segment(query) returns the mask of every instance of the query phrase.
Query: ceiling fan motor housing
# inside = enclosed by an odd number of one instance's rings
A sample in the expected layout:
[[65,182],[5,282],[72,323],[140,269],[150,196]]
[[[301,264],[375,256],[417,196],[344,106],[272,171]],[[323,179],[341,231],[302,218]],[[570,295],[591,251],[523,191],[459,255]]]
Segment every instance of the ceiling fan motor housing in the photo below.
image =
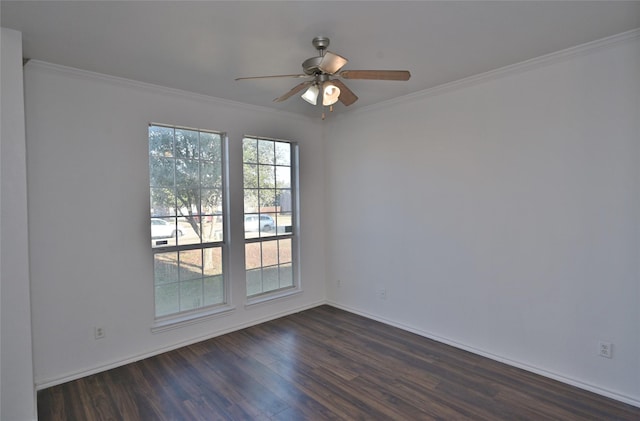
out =
[[318,57],[313,57],[306,60],[302,63],[302,67],[305,74],[309,75],[313,75],[317,73],[320,73],[321,71],[318,66],[319,66],[321,62],[323,57],[321,56],[316,56]]
[[318,73],[322,73],[322,71],[319,67],[326,50],[329,46],[330,42],[329,38],[325,37],[315,37],[312,42],[313,46],[318,50],[320,56],[313,57],[306,60],[302,63],[302,67],[305,74],[309,75],[313,75]]

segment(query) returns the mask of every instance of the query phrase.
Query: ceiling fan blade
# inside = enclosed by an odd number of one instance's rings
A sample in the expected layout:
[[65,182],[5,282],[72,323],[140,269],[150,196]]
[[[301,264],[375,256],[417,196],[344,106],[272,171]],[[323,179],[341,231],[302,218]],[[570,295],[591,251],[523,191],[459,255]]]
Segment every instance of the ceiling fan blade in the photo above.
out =
[[337,54],[333,53],[329,51],[326,51],[319,64],[318,67],[323,73],[333,74],[342,68],[348,61],[347,59]]
[[299,78],[310,77],[310,75],[302,74],[291,74],[287,75],[277,75],[263,76],[247,77],[243,77],[235,78],[236,81],[243,80],[257,79],[278,78]]
[[410,79],[410,72],[405,70],[343,70],[338,75],[346,79],[357,79],[380,80],[390,80],[405,81]]
[[340,94],[338,99],[346,106],[353,104],[359,98],[341,81],[336,79],[331,81],[340,89]]
[[314,82],[312,81],[308,81],[299,84],[283,95],[273,100],[275,102],[281,102],[287,99],[309,86]]

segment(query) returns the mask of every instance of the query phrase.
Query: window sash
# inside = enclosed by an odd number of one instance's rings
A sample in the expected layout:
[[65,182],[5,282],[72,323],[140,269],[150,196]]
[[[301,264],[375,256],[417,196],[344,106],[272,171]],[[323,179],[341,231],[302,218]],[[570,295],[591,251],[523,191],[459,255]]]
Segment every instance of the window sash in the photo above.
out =
[[[225,240],[228,214],[227,191],[227,139],[224,133],[212,131],[151,123],[149,127],[150,186],[151,198],[150,207],[152,224],[166,225],[161,229],[192,230],[190,239],[178,233],[172,237],[157,230],[158,238],[152,238],[152,253],[154,257],[154,314],[156,322],[164,322],[210,314],[214,308],[226,306],[228,302],[228,281],[225,275],[228,259],[228,248]],[[161,173],[154,174],[153,164],[158,163],[172,167],[167,178]],[[183,212],[186,200],[180,201],[179,195],[181,191],[195,196],[189,198],[190,208]],[[171,290],[174,295],[162,297],[158,295],[162,289]],[[159,139],[152,139],[151,129],[157,129],[161,135]],[[154,194],[167,196],[154,202]],[[155,210],[153,205],[163,205],[161,209]],[[153,176],[160,175],[160,184]],[[192,299],[191,303],[185,302],[184,297]],[[205,226],[211,229],[206,235]],[[158,273],[159,269],[170,273]],[[211,265],[217,267],[213,273]],[[194,256],[201,256],[193,261]],[[194,197],[197,201],[191,202]]]
[[[297,208],[298,156],[298,147],[296,142],[252,136],[244,136],[243,141],[243,160],[244,224],[245,266],[247,299],[253,300],[271,296],[278,296],[284,291],[299,289],[298,268]],[[270,244],[277,244],[281,242],[288,242],[290,256],[287,261],[265,262],[264,247]],[[262,215],[269,215],[274,221],[276,230],[263,232],[257,219]],[[259,247],[259,264],[255,261],[258,257],[248,251]],[[284,148],[288,148],[288,154],[277,153]],[[249,224],[254,231],[257,227],[257,233],[247,230]],[[264,195],[273,197],[267,197],[268,201],[263,200]],[[287,202],[283,211],[283,200]]]

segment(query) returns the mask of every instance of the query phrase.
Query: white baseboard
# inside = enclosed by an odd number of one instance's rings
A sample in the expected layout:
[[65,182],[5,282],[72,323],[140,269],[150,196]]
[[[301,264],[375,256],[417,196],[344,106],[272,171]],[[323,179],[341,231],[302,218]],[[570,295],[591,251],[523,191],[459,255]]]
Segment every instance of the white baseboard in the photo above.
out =
[[176,343],[147,352],[135,355],[125,359],[110,361],[112,362],[87,369],[72,372],[60,377],[36,381],[36,389],[41,390],[71,381],[119,367],[167,352],[239,330],[302,311],[322,305],[327,304],[325,300],[298,307],[293,309],[269,315],[269,316],[253,320],[224,328],[203,336],[194,337],[188,340]]
[[451,340],[447,338],[360,310],[331,301],[320,301],[287,311],[274,314],[261,318],[222,329],[204,336],[197,337],[125,359],[115,361],[89,369],[75,372],[58,378],[46,380],[36,383],[36,389],[40,390],[115,368],[151,357],[183,347],[229,333],[325,304],[416,334],[420,336],[506,364],[521,369],[619,401],[640,408],[640,400],[587,383],[574,379],[528,364],[517,361]]
[[574,379],[537,367],[507,358],[473,347],[422,330],[357,309],[331,301],[327,301],[327,304],[345,311],[359,315],[418,335],[478,355],[518,368],[573,386],[640,408],[640,400],[587,383]]

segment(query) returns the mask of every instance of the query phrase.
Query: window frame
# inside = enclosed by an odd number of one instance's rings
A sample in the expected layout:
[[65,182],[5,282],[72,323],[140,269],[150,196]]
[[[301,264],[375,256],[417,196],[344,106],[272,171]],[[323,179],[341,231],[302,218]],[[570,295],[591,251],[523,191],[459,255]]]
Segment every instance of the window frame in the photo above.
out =
[[[162,253],[181,252],[196,250],[203,251],[210,248],[219,248],[221,255],[221,270],[223,294],[222,302],[191,309],[158,316],[156,295],[155,272],[154,267],[153,294],[154,322],[150,331],[155,333],[195,323],[233,311],[235,307],[231,305],[231,291],[229,271],[230,253],[229,240],[230,236],[229,223],[230,196],[229,191],[229,179],[228,136],[225,132],[150,122],[147,128],[160,127],[173,130],[175,135],[175,130],[185,130],[218,135],[220,139],[220,147],[221,181],[220,185],[222,205],[222,234],[221,238],[205,241],[200,237],[200,243],[167,245],[158,244],[150,245],[154,263],[156,254]],[[151,196],[152,182],[150,174],[149,187],[149,204],[151,204]],[[202,188],[202,180],[200,175],[198,188]],[[150,220],[157,217],[153,215],[149,215]],[[148,161],[149,168],[151,171],[151,160]],[[176,218],[180,218],[176,210]],[[149,149],[149,158],[152,153]],[[150,235],[153,243],[154,238]],[[149,142],[149,135],[146,140]]]
[[[299,188],[299,144],[295,141],[252,135],[242,135],[242,183],[243,203],[242,222],[243,230],[242,234],[243,246],[243,267],[245,275],[245,306],[248,307],[277,299],[291,296],[302,292],[302,286],[300,274],[300,245]],[[291,170],[291,231],[278,235],[276,231],[274,235],[247,238],[244,230],[245,216],[250,215],[258,215],[258,225],[260,225],[260,216],[269,213],[256,212],[246,212],[244,200],[245,190],[245,169],[244,144],[245,138],[258,141],[262,140],[266,141],[286,143],[290,145],[290,161],[289,166]],[[247,244],[262,243],[281,239],[291,239],[291,259],[292,285],[248,296],[247,262],[246,249]],[[255,162],[258,166],[258,157]],[[274,167],[278,166],[274,163]]]

